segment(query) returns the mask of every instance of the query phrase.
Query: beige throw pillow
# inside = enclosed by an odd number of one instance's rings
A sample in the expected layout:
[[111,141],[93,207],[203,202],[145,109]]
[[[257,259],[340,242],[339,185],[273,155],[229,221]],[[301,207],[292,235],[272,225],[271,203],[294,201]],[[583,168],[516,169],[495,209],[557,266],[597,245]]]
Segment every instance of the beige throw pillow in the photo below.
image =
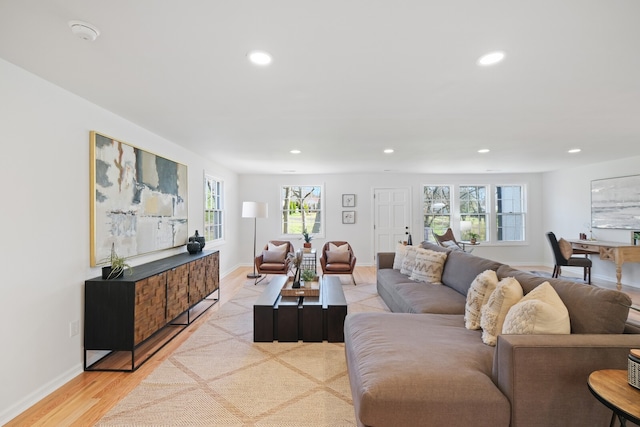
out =
[[288,248],[288,244],[286,243],[284,243],[280,245],[276,245],[270,242],[268,244],[268,248],[266,248],[270,251],[277,251],[286,252]]
[[472,283],[468,291],[465,308],[465,326],[467,329],[476,330],[480,329],[481,310],[483,306],[487,304],[491,294],[495,289],[499,281],[495,270],[486,270],[477,276]]
[[263,262],[266,263],[284,263],[286,255],[287,255],[285,251],[277,250],[266,250],[264,251],[263,252]]
[[348,252],[332,251],[328,251],[326,252],[327,258],[327,263],[349,263],[350,261],[350,253]]
[[570,334],[570,320],[567,308],[549,282],[544,282],[535,288],[525,296],[509,310],[504,322],[502,332],[504,334]]
[[447,256],[447,252],[438,252],[431,250],[420,248],[416,249],[415,263],[410,278],[412,280],[426,282],[433,284],[442,284],[441,280],[443,269]]
[[491,294],[487,303],[481,310],[481,328],[483,329],[482,338],[484,343],[491,346],[495,346],[497,341],[497,336],[502,332],[504,320],[510,308],[523,298],[523,291],[518,281],[512,277],[508,277],[503,279],[497,284],[496,288]]
[[393,269],[400,270],[402,267],[402,263],[406,255],[407,251],[407,246],[402,244],[403,243],[398,243],[396,247],[394,260],[393,265]]
[[338,246],[332,243],[329,243],[329,251],[336,252],[348,252],[348,244],[345,243],[345,244]]
[[569,259],[572,255],[573,253],[573,249],[571,243],[566,240],[562,238],[557,242],[559,243],[560,251],[562,255],[565,259]]
[[415,260],[417,252],[417,248],[413,246],[407,246],[407,252],[403,260],[400,272],[403,274],[410,276],[412,274],[415,264]]

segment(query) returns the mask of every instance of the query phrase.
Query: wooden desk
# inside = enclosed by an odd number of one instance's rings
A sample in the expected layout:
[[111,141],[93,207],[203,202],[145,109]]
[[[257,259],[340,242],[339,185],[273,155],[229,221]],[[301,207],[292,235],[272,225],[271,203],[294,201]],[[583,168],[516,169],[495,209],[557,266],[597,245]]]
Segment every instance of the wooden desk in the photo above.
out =
[[593,240],[568,240],[574,249],[579,251],[598,254],[600,259],[614,262],[616,266],[617,288],[621,289],[622,264],[626,262],[640,262],[640,246],[633,245],[619,242],[612,242]]
[[593,395],[602,403],[613,411],[610,427],[614,425],[616,415],[620,422],[621,426],[625,426],[627,420],[640,425],[640,390],[636,389],[627,383],[627,370],[600,370],[591,373],[588,379],[588,386]]

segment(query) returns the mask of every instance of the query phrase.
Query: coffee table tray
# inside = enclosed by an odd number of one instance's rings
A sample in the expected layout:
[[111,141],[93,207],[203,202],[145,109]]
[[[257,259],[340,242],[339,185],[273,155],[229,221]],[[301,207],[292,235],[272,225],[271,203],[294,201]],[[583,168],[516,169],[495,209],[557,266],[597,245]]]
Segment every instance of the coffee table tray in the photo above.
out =
[[320,280],[317,276],[314,281],[308,282],[301,282],[301,288],[292,288],[293,282],[293,278],[289,276],[280,292],[282,296],[306,296],[311,297],[320,295]]

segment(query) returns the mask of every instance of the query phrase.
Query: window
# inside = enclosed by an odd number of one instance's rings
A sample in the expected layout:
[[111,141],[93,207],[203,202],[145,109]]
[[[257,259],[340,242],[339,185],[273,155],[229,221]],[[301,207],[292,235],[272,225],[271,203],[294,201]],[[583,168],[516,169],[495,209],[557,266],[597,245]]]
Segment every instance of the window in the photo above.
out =
[[308,186],[281,186],[281,229],[283,235],[301,235],[305,228],[310,234],[317,235],[323,235],[324,231],[322,209],[322,196],[323,190],[321,185],[312,185]]
[[223,182],[205,174],[205,183],[204,188],[205,192],[204,215],[204,236],[206,241],[212,241],[224,239],[223,190]]
[[424,203],[423,207],[424,227],[424,239],[428,241],[433,239],[433,232],[439,235],[444,234],[451,224],[451,186],[436,186],[426,185],[423,187]]
[[498,241],[524,241],[525,233],[524,191],[522,186],[515,185],[507,186],[499,186],[496,186],[495,200],[496,224],[496,237]]
[[485,186],[460,186],[460,194],[459,198],[460,208],[460,221],[461,239],[467,240],[471,237],[471,233],[478,234],[477,241],[487,241],[487,190]]

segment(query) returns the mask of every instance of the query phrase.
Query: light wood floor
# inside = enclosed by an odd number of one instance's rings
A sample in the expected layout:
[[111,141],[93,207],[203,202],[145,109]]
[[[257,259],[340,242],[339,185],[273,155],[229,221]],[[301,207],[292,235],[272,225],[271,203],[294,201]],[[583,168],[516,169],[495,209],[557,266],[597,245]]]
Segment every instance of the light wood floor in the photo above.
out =
[[[116,404],[130,392],[148,375],[157,367],[195,331],[204,322],[207,317],[235,295],[247,281],[246,275],[250,268],[240,268],[221,280],[220,302],[170,342],[136,371],[131,373],[115,372],[84,372],[8,423],[5,427],[24,426],[92,426],[99,420]],[[357,267],[354,275],[357,283],[375,283],[375,267]],[[640,289],[624,286],[622,290],[631,296],[635,305],[640,305]],[[593,281],[596,286],[616,289],[615,283],[611,282]],[[519,267],[524,270],[552,271],[550,268],[539,266]]]

